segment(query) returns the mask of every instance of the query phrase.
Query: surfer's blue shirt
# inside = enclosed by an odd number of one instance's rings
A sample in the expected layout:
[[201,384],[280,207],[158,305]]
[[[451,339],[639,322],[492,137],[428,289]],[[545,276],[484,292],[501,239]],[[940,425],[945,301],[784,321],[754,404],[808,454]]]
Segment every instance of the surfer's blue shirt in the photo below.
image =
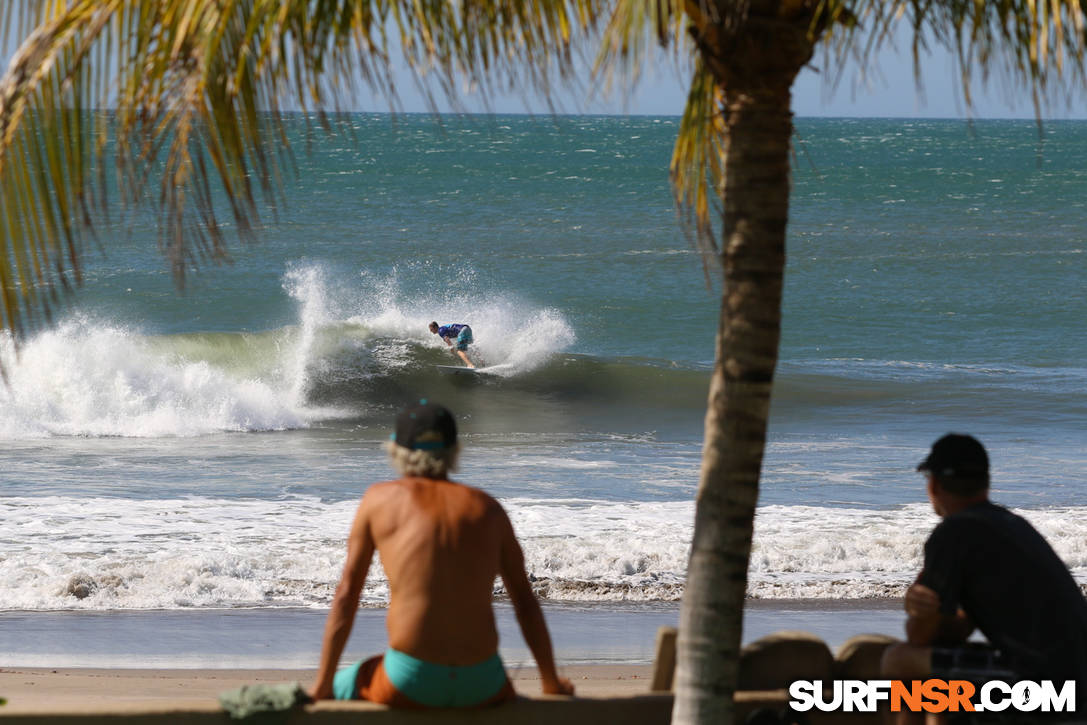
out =
[[474,341],[471,328],[465,324],[456,323],[439,327],[437,333],[443,340],[451,340],[455,338],[455,348],[461,351],[465,351],[469,345]]
[[442,339],[451,339],[457,337],[463,328],[468,327],[466,324],[461,324],[452,324],[440,326],[437,333]]

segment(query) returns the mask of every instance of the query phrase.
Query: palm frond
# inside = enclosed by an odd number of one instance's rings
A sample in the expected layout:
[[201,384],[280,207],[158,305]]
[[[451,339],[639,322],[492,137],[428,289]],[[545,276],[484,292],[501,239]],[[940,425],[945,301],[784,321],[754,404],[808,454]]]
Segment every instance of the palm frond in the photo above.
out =
[[971,90],[976,82],[986,83],[995,78],[1004,83],[1010,92],[1027,91],[1039,119],[1049,104],[1067,102],[1074,87],[1081,88],[1085,81],[1084,62],[1087,55],[1087,35],[1085,31],[1085,9],[1079,0],[910,0],[824,0],[820,9],[824,17],[847,10],[857,21],[838,33],[832,27],[828,49],[831,62],[840,67],[848,60],[856,60],[863,68],[893,38],[898,24],[907,22],[912,33],[911,44],[916,74],[919,78],[921,60],[931,47],[944,47],[955,57],[967,109],[973,108]]
[[80,281],[78,260],[82,244],[83,223],[87,220],[90,197],[85,190],[87,137],[83,121],[84,110],[93,107],[87,75],[74,71],[90,54],[90,41],[100,32],[111,12],[111,3],[81,3],[69,14],[57,14],[53,5],[43,4],[40,17],[28,13],[13,20],[19,26],[33,16],[44,21],[13,57],[0,87],[0,190],[6,223],[0,226],[4,243],[0,248],[0,283],[3,287],[3,324],[16,335],[41,319],[47,319],[59,287],[65,289]]
[[605,93],[617,85],[628,88],[637,82],[644,66],[657,47],[672,49],[677,58],[690,58],[692,48],[687,28],[689,21],[682,0],[616,0],[602,35],[594,72],[601,81]]
[[715,203],[720,199],[723,192],[726,131],[722,108],[722,90],[705,64],[699,59],[695,67],[685,109],[681,121],[670,166],[670,172],[676,204],[684,223],[684,228],[693,230],[695,243],[703,258],[703,265],[706,272],[718,261],[718,248],[713,224]]

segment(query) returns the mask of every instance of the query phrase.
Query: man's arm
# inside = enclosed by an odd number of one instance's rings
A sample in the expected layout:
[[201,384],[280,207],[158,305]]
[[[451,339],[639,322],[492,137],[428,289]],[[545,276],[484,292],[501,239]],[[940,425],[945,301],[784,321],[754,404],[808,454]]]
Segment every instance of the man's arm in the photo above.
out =
[[965,641],[974,629],[973,623],[960,607],[954,615],[943,614],[940,609],[940,598],[936,591],[920,583],[913,583],[906,592],[905,607],[908,616],[906,624],[907,641],[911,644],[923,646],[939,643],[959,643]]
[[974,628],[973,623],[959,605],[964,578],[963,568],[970,552],[964,548],[963,521],[950,522],[945,519],[931,534],[924,547],[924,565],[915,582],[907,591],[905,605],[908,616],[906,629],[908,640],[914,644],[960,644],[968,639]]
[[358,509],[347,544],[347,557],[343,573],[335,594],[325,626],[320,664],[315,684],[310,693],[314,699],[328,699],[332,697],[333,680],[339,660],[350,634],[374,549],[374,544],[369,525],[367,500],[365,496]]
[[570,681],[558,676],[554,661],[551,641],[542,610],[531,587],[525,568],[522,549],[517,541],[511,524],[504,511],[500,511],[503,525],[500,571],[507,593],[513,605],[524,638],[535,658],[541,677],[542,689],[545,694],[574,695],[574,687]]

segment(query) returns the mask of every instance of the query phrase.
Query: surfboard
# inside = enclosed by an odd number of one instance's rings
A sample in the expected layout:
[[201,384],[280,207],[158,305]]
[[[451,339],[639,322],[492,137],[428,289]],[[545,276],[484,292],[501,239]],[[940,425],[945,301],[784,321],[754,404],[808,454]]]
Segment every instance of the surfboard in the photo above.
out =
[[465,366],[435,365],[435,366],[440,374],[451,375],[477,375],[486,371],[482,368],[469,368]]

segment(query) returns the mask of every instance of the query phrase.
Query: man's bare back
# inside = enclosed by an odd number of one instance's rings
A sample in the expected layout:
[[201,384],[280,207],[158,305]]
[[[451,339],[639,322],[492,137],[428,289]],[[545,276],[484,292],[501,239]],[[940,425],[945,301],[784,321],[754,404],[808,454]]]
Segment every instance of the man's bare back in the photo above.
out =
[[[364,498],[359,513],[372,536],[389,581],[390,599],[387,621],[390,647],[436,663],[464,665],[481,661],[496,651],[498,640],[491,603],[495,578],[502,572],[504,558],[522,568],[520,551],[508,519],[498,502],[482,491],[449,481],[420,478],[406,478],[373,486]],[[442,602],[442,607],[430,606],[434,602]]]
[[[473,667],[497,657],[498,638],[492,607],[495,576],[501,576],[518,618],[522,633],[538,664],[545,694],[573,694],[573,686],[556,674],[548,629],[524,568],[524,558],[508,517],[498,502],[483,491],[448,480],[440,466],[441,476],[408,475],[370,487],[360,502],[348,540],[347,559],[326,626],[320,669],[312,695],[318,699],[331,697],[334,674],[351,629],[365,579],[375,550],[379,553],[389,583],[390,599],[386,624],[391,652],[417,660],[421,666]],[[436,406],[423,403],[406,423],[398,417],[398,442],[389,448],[395,466],[412,469],[420,459],[416,449],[401,447],[416,444],[411,426],[426,428]],[[445,430],[446,446],[456,437]],[[412,462],[400,466],[398,458]]]

